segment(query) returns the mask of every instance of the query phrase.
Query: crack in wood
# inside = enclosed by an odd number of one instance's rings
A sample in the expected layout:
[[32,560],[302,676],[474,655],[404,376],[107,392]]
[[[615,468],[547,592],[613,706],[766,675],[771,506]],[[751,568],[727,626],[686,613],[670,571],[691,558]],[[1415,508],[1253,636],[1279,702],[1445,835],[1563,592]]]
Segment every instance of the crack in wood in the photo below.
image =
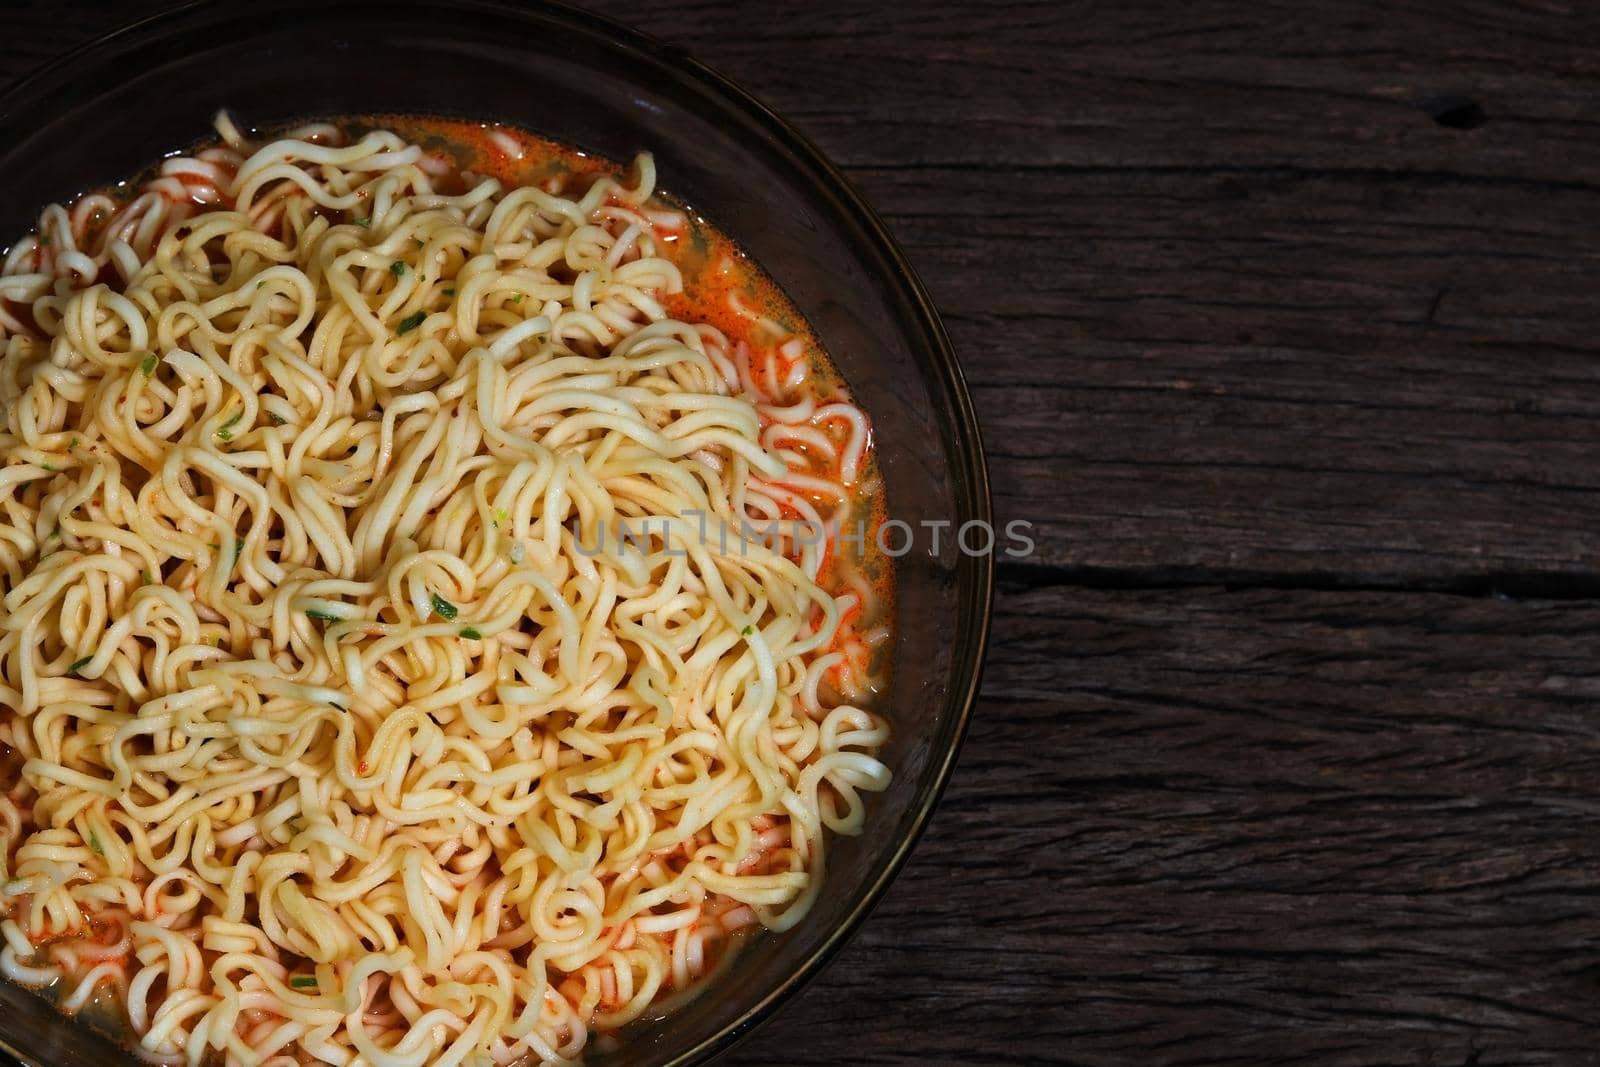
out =
[[1600,574],[1589,572],[1501,571],[1419,579],[1398,576],[1386,581],[1371,575],[1316,571],[1269,571],[1199,566],[1099,567],[1030,562],[1025,560],[1001,560],[995,566],[996,587],[1007,593],[1066,586],[1097,590],[1168,590],[1219,588],[1228,591],[1271,590],[1309,592],[1424,593],[1471,598],[1490,598],[1508,601],[1600,601]]

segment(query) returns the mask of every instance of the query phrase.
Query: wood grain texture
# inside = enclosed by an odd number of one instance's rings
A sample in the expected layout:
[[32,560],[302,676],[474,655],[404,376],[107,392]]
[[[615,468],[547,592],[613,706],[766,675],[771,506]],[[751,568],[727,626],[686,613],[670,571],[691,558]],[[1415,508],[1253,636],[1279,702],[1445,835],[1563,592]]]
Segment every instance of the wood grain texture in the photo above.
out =
[[982,707],[956,779],[915,859],[857,942],[798,1005],[760,1034],[786,1063],[1064,1063],[1569,1064],[1593,1062],[1600,939],[1600,868],[1593,845],[1600,824],[1600,749],[1591,707],[1599,683],[1592,652],[1600,608],[1421,594],[1196,589],[1136,591],[1051,587],[1010,595],[1000,603]]
[[[963,358],[986,431],[1000,515],[1038,523],[1039,555],[1006,566],[984,694],[956,779],[922,847],[861,934],[824,976],[731,1057],[738,1064],[1586,1064],[1600,1060],[1600,800],[1597,529],[1600,479],[1592,460],[1600,388],[1600,7],[1548,0],[1379,3],[1179,2],[821,3],[783,12],[755,2],[602,0],[594,8],[676,43],[741,82],[837,159],[897,233],[939,304]],[[12,4],[0,79],[159,3]]]

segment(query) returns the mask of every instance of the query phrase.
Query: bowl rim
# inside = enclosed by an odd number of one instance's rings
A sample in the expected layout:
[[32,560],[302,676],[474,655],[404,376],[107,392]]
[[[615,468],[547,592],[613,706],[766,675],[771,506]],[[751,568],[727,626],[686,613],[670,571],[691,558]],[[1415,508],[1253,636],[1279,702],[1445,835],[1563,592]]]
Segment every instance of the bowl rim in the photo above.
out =
[[[553,0],[435,0],[427,6],[436,14],[451,6],[490,10],[506,18],[548,18],[603,37],[609,45],[635,53],[692,79],[699,89],[755,125],[805,167],[804,181],[825,197],[831,209],[852,222],[898,275],[895,283],[912,308],[918,332],[929,342],[928,361],[955,408],[947,414],[955,443],[952,470],[958,506],[970,511],[962,520],[994,523],[992,496],[980,426],[961,365],[931,297],[898,241],[844,172],[806,136],[744,88],[684,49],[606,16]],[[944,704],[957,714],[949,745],[935,757],[910,823],[860,897],[797,968],[730,1023],[659,1066],[678,1067],[707,1063],[729,1052],[824,970],[851,940],[907,863],[948,786],[977,702],[991,628],[994,597],[994,556],[962,554],[955,573],[969,585],[968,619],[957,627],[950,690]],[[190,0],[115,27],[29,70],[0,93],[0,127],[23,120],[22,107],[37,96],[41,87],[68,68],[90,62],[136,35],[160,31],[208,9],[230,11],[228,0]],[[268,0],[256,10],[298,6],[294,0]],[[0,1049],[28,1061],[0,1032]]]

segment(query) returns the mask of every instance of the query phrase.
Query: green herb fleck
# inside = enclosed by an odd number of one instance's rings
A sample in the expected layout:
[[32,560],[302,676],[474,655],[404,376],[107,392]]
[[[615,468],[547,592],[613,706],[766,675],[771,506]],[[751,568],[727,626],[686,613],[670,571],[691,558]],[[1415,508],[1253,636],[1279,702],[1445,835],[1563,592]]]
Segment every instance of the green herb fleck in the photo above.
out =
[[153,574],[147,570],[142,573],[143,584],[155,584]]
[[503,524],[508,520],[508,515],[504,508],[495,507],[492,512],[494,520],[496,524]]
[[58,468],[52,464],[47,462],[41,463],[41,467],[47,472],[55,473],[58,469]]
[[79,438],[75,436],[71,439],[69,446],[69,450],[76,449],[79,444]]
[[312,619],[327,623],[332,623],[340,621],[339,616],[317,609],[313,608],[311,609],[306,609],[305,614]]
[[255,289],[259,289],[265,286],[265,279],[256,281]]
[[397,334],[402,335],[416,328],[423,322],[427,315],[426,311],[418,310],[400,321],[397,327]]
[[482,638],[481,632],[474,627],[464,627],[459,632],[460,637],[472,640],[478,640]]
[[235,425],[242,419],[243,411],[240,410],[227,419],[216,432],[216,436],[223,441],[227,441],[231,440],[233,435],[231,429]]
[[431,603],[433,611],[446,620],[452,620],[457,617],[459,609],[453,604],[434,593],[431,597]]
[[68,674],[75,674],[81,669],[89,664],[94,657],[90,655],[77,660],[68,666]]
[[513,296],[510,302],[513,304],[520,304],[525,298],[526,294],[518,292]]
[[41,234],[39,241],[40,246],[50,246],[52,242],[51,237],[47,234]]
[[413,241],[418,248],[421,248],[425,246],[425,243],[423,239],[417,237],[413,237]]
[[318,980],[313,977],[295,977],[290,979],[290,985],[295,988],[304,989],[314,989],[318,988]]
[[269,417],[274,425],[280,426],[286,424],[286,420],[280,415],[275,412],[269,412]]
[[159,361],[156,355],[152,353],[145,356],[140,365],[141,372],[148,377],[153,374]]
[[404,275],[406,271],[406,263],[397,260],[392,262],[389,269],[394,276],[398,278]]
[[88,843],[92,851],[96,854],[101,856],[105,855],[104,850],[97,835],[91,832]]
[[351,220],[355,225],[362,228],[370,228],[371,222],[370,216],[365,218],[358,218]]
[[453,296],[456,294],[456,290],[454,286],[442,288],[443,295],[449,296]]
[[746,626],[745,628],[739,631],[739,637],[747,637],[756,632],[756,628],[753,626]]
[[233,556],[230,564],[230,568],[237,566],[246,542],[242,539],[235,539]]

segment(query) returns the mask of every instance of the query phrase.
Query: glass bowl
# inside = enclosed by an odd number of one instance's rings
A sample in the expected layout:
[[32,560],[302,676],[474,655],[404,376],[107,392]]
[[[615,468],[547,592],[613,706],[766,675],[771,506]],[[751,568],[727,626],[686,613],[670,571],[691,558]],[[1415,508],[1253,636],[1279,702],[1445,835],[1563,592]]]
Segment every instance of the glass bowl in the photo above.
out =
[[[591,1064],[699,1064],[726,1050],[818,971],[855,930],[908,856],[950,773],[976,691],[990,615],[992,560],[962,553],[947,532],[936,553],[922,523],[990,521],[991,511],[979,431],[954,353],[924,290],[881,222],[820,153],[757,101],[680,51],[588,14],[549,5],[393,0],[333,4],[292,1],[249,5],[191,4],[123,29],[54,62],[0,96],[0,241],[26,232],[43,204],[138,174],[163,154],[210,135],[212,115],[222,106],[256,127],[319,117],[381,113],[431,114],[511,124],[619,161],[646,147],[655,153],[665,190],[701,212],[763,265],[812,325],[874,424],[890,514],[920,531],[914,552],[897,560],[895,670],[885,711],[895,731],[884,757],[896,776],[889,791],[871,799],[865,833],[832,841],[824,891],[809,917],[785,935],[764,934],[698,997],[667,1018],[637,1029],[619,1054],[589,1056]],[[130,1062],[17,987],[0,981],[0,1047],[35,1065]]]

